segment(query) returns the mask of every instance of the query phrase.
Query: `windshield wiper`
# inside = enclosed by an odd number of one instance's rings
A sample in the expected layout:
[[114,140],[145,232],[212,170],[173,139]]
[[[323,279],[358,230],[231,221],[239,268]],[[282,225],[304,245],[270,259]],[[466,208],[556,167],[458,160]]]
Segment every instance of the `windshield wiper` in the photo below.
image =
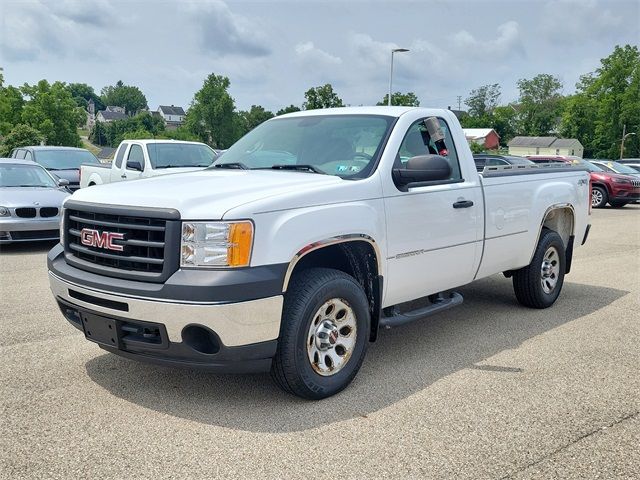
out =
[[292,170],[310,172],[318,174],[325,174],[327,173],[312,165],[306,164],[278,164],[270,166],[271,169],[280,170]]
[[6,187],[12,187],[17,188],[28,187],[45,188],[49,188],[52,186],[48,185],[40,185],[26,184],[23,184],[19,185],[9,185]]
[[235,169],[248,170],[249,168],[244,164],[240,162],[228,162],[230,163],[226,163],[214,164],[213,167],[216,168],[222,168]]

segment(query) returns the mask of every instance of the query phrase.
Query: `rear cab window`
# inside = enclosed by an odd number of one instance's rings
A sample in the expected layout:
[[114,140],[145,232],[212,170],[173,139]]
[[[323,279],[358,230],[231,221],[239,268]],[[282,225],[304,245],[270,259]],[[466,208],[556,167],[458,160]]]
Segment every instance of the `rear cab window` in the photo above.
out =
[[116,168],[120,169],[122,165],[122,163],[126,150],[129,145],[128,143],[123,143],[118,150],[115,157],[114,164]]

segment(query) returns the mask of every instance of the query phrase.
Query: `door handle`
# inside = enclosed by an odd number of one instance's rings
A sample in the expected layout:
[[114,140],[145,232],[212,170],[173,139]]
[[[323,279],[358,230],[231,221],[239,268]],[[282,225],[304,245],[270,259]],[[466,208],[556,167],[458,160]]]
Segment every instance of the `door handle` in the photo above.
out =
[[456,209],[464,208],[468,208],[474,205],[473,201],[466,200],[462,200],[454,203],[453,204],[453,208]]
[[122,174],[121,177],[122,178],[127,178],[127,175],[126,174]]

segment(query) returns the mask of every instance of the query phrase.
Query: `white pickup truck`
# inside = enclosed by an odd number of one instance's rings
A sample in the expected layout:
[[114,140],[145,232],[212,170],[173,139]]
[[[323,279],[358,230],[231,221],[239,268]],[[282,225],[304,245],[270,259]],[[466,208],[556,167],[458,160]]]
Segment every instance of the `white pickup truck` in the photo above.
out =
[[48,264],[51,289],[66,319],[105,350],[131,359],[229,372],[269,371],[282,389],[310,400],[329,396],[346,387],[360,369],[369,342],[376,340],[378,330],[422,318],[460,303],[463,297],[453,289],[498,272],[512,278],[517,299],[526,307],[548,308],[557,300],[575,248],[587,239],[590,210],[589,174],[578,167],[543,168],[536,166],[489,167],[479,174],[459,122],[449,110],[394,107],[358,107],[299,112],[271,119],[244,136],[207,170],[140,181],[134,189],[124,183],[77,191],[66,203],[60,244],[49,251]]
[[161,175],[194,171],[210,166],[217,156],[216,152],[204,143],[168,140],[127,140],[120,143],[115,155],[114,160],[111,164],[83,164],[80,168],[80,188],[127,180],[152,177]]

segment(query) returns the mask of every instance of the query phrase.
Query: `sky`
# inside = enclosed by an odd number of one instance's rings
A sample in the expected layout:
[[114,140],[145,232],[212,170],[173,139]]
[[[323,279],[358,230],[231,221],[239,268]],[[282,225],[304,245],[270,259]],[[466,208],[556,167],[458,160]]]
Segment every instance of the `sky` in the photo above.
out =
[[274,111],[291,104],[302,105],[305,90],[329,82],[347,105],[371,105],[381,100],[388,90],[391,50],[400,47],[411,50],[394,56],[393,91],[415,92],[423,106],[457,108],[459,95],[463,104],[472,89],[485,84],[501,84],[503,104],[518,97],[516,81],[543,73],[555,74],[563,82],[565,95],[573,92],[580,75],[594,71],[617,44],[640,45],[640,0],[521,0],[499,1],[470,0],[374,1],[352,0],[348,1],[116,0],[0,0],[0,61],[6,84],[19,85],[45,80],[87,83],[97,91],[120,80],[139,87],[145,93],[151,110],[161,104],[187,107],[209,73],[230,77],[230,92],[241,111],[257,104]]

